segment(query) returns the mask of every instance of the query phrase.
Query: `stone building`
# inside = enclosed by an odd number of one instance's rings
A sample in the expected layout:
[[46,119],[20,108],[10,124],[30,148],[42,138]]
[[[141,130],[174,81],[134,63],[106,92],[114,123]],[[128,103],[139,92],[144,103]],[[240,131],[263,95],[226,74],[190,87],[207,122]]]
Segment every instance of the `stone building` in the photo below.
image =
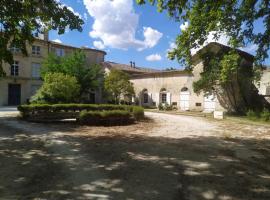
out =
[[[203,64],[197,53],[192,57],[193,67],[193,71],[189,72],[184,70],[177,70],[163,71],[137,67],[133,64],[129,65],[107,62],[103,63],[105,70],[108,72],[112,69],[122,70],[130,74],[131,81],[134,85],[135,93],[135,100],[139,105],[146,106],[158,106],[160,103],[165,104],[172,105],[180,110],[200,111],[211,112],[215,110],[226,110],[225,106],[221,104],[218,98],[213,95],[207,95],[202,93],[196,94],[193,90],[193,82],[200,79],[200,74],[203,70]],[[216,52],[219,50],[228,50],[229,47],[223,45],[215,42],[211,42],[199,51],[211,51]],[[245,66],[249,67],[253,67],[253,56],[243,51],[239,50],[238,52],[242,59],[241,63]],[[270,78],[270,70],[264,72],[262,80],[263,82],[269,84]]]
[[[86,55],[87,62],[90,64],[104,62],[104,58],[106,54],[106,52],[94,49],[86,48],[78,48],[67,45],[60,43],[53,42],[48,40],[48,33],[37,37],[31,46],[27,44],[28,56],[23,55],[18,48],[10,46],[10,48],[13,53],[14,59],[14,63],[10,66],[9,64],[5,63],[3,67],[6,73],[6,77],[0,79],[0,106],[11,105],[16,105],[26,103],[42,84],[40,77],[40,70],[42,61],[47,57],[49,53],[54,53],[58,56],[64,56],[69,54],[73,52],[78,49],[83,50]],[[101,102],[101,97],[100,92],[97,92],[98,95],[94,95],[94,102]]]

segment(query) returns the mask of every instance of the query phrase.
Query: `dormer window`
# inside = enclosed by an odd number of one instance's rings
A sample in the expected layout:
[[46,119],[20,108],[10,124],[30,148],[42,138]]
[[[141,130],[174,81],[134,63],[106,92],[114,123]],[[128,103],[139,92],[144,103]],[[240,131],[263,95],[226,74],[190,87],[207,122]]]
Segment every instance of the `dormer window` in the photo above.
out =
[[41,50],[40,46],[34,46],[33,44],[32,49],[32,54],[35,55],[40,55],[41,54]]

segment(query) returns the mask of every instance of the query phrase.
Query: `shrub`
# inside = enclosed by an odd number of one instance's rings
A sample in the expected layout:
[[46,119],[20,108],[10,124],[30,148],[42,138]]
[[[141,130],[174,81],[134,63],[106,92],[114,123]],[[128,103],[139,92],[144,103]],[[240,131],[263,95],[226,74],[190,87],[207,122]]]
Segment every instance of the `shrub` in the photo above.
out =
[[161,110],[169,111],[173,110],[173,106],[168,104],[169,103],[162,104],[161,102],[158,107],[160,111]]
[[131,113],[127,111],[121,110],[115,110],[111,111],[82,111],[80,114],[78,119],[77,120],[80,124],[93,125],[121,125],[128,124],[132,122],[133,122]]
[[44,82],[42,86],[32,98],[31,96],[31,102],[42,103],[46,102],[49,103],[70,102],[74,102],[77,97],[78,97],[80,89],[80,86],[77,81],[76,78],[68,75],[65,75],[61,73],[47,73],[44,78]]
[[270,119],[270,111],[266,109],[265,109],[261,112],[260,117],[265,121],[269,121]]
[[133,116],[136,120],[140,120],[144,118],[144,108],[137,106],[133,106]]
[[256,112],[252,110],[248,110],[248,112],[246,114],[249,119],[255,119],[259,118],[259,114]]
[[61,113],[63,114],[63,119],[65,119],[67,115],[68,116],[72,116],[76,117],[81,111],[110,111],[119,110],[128,112],[132,116],[137,120],[142,119],[144,116],[144,110],[142,107],[136,106],[121,105],[101,104],[31,104],[29,105],[22,105],[18,106],[18,110],[19,110],[23,118],[27,119],[31,118],[33,119],[42,115],[45,117],[48,117],[44,115],[46,115],[51,116],[52,120],[54,115],[51,113],[53,113],[57,114],[57,118],[58,120],[61,116],[60,112]]

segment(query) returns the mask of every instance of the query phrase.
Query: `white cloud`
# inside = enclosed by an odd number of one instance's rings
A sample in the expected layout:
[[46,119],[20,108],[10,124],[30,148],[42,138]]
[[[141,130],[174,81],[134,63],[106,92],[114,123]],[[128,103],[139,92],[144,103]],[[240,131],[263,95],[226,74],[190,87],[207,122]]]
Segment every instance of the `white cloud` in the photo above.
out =
[[181,24],[180,27],[181,31],[184,31],[188,28],[189,24],[188,22],[185,22]]
[[88,15],[89,14],[85,13],[82,15],[84,16],[84,20],[87,21],[88,19]]
[[102,41],[94,41],[93,44],[94,47],[98,49],[104,49],[105,47]]
[[169,42],[169,47],[166,51],[166,57],[168,57],[168,53],[170,52],[178,46],[174,43],[176,42]]
[[160,61],[162,58],[160,54],[152,54],[146,57],[147,62],[148,61]]
[[138,50],[142,50],[147,48],[151,48],[157,44],[163,34],[156,30],[150,27],[144,27],[143,32],[144,40],[140,40],[135,37],[138,25],[139,15],[134,12],[133,5],[133,0],[83,0],[86,7],[90,16],[94,19],[91,32],[89,34],[91,38],[99,39],[103,42],[104,46],[115,48],[122,49],[134,48]]
[[197,48],[195,48],[191,49],[191,55],[193,55],[197,53],[197,51],[198,51],[208,44],[212,42],[215,42],[228,46],[229,44],[230,37],[224,33],[220,33],[218,38],[217,40],[214,36],[215,32],[213,31],[211,32],[210,32],[206,40],[203,45],[202,45]]
[[59,39],[55,39],[51,41],[58,43],[62,43],[63,42]]
[[67,7],[67,9],[74,13],[75,15],[80,17],[82,20],[82,16],[71,7],[64,4],[63,5]]

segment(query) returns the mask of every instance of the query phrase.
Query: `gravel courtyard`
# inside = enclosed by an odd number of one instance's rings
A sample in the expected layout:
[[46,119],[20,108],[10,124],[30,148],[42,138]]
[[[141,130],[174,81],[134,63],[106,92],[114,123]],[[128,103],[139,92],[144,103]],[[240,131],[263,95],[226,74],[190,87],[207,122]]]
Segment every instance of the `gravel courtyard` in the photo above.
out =
[[0,114],[0,199],[10,200],[16,199],[51,200],[65,199],[122,200],[206,200],[210,199],[219,200],[270,200],[270,126],[252,125],[227,121],[218,121],[195,117],[181,116],[146,112],[148,119],[135,125],[116,127],[80,127],[72,123],[46,124],[29,123],[16,120],[12,115]]

